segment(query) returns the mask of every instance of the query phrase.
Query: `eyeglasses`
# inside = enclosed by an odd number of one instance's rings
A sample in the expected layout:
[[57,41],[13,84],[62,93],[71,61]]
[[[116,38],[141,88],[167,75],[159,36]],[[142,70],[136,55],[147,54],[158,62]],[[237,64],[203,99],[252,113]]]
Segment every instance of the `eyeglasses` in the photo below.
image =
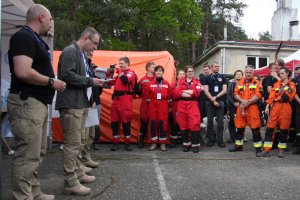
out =
[[187,73],[191,73],[195,71],[187,71]]
[[94,45],[98,46],[99,44],[99,42],[97,42],[93,41],[89,36],[88,38]]
[[279,75],[282,75],[286,73],[284,73],[279,73]]

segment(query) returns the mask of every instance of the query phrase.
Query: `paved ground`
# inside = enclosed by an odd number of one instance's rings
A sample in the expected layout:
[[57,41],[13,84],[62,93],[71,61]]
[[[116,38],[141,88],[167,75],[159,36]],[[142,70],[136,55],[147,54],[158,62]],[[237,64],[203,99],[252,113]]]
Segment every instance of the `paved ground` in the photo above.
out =
[[[197,154],[190,152],[184,153],[179,146],[174,149],[170,149],[166,152],[156,151],[150,152],[146,149],[141,150],[136,148],[131,153],[125,152],[123,145],[118,152],[110,152],[110,144],[102,144],[99,151],[93,151],[92,155],[94,159],[101,162],[100,167],[92,171],[97,178],[96,182],[87,186],[92,187],[92,195],[85,197],[66,196],[62,194],[63,183],[62,176],[62,155],[60,150],[56,147],[49,151],[40,171],[40,179],[44,193],[55,194],[57,200],[71,200],[88,199],[99,200],[103,199],[116,200],[157,200],[161,199],[165,200],[206,199],[247,199],[251,200],[258,199],[288,199],[293,200],[300,199],[300,156],[296,156],[290,153],[283,159],[277,158],[276,151],[272,152],[273,156],[270,158],[256,158],[252,146],[252,142],[246,142],[244,152],[234,153],[229,153],[226,148],[223,149],[216,146],[212,147],[205,147]],[[5,191],[9,189],[11,156],[3,155],[2,184]]]

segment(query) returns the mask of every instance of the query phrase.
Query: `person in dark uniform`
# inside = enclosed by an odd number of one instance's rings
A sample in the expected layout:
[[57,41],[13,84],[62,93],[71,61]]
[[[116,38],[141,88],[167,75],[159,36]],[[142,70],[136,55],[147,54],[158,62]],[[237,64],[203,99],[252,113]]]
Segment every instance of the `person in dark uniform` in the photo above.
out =
[[296,155],[300,155],[300,120],[300,66],[297,66],[295,69],[295,77],[292,81],[295,83],[296,87],[296,93],[294,101],[295,103],[295,115],[294,113],[295,121],[294,119],[295,123],[296,141],[296,146],[298,146],[298,149],[293,152]]
[[218,146],[223,148],[225,145],[223,137],[223,133],[224,127],[223,121],[225,102],[225,96],[227,92],[227,81],[225,77],[223,75],[219,74],[219,65],[216,61],[212,65],[212,74],[206,77],[204,81],[204,91],[208,99],[206,102],[206,108],[208,125],[207,128],[207,133],[209,140],[208,144],[206,145],[210,147],[214,145],[213,122],[214,117],[218,118],[217,119],[217,134]]

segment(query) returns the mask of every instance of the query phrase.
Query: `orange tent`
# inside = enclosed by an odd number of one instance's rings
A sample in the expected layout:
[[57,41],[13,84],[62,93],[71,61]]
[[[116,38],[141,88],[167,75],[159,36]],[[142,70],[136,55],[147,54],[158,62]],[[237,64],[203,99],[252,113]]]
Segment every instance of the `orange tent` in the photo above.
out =
[[[105,68],[109,68],[110,64],[117,64],[120,57],[127,56],[130,60],[130,68],[134,70],[139,79],[146,74],[145,66],[149,62],[154,62],[158,65],[162,65],[165,69],[164,77],[170,84],[175,81],[176,75],[176,71],[173,57],[170,53],[166,51],[150,52],[138,52],[116,51],[101,51],[99,50],[94,52],[92,62],[98,66]],[[100,142],[112,142],[112,134],[110,126],[110,109],[112,101],[111,99],[113,88],[111,89],[104,89],[102,95],[100,96],[101,100],[102,109],[101,113],[100,136]],[[132,138],[132,142],[136,142],[138,138],[139,132],[139,111],[141,102],[139,98],[134,98],[133,115],[133,119],[131,125]],[[52,123],[52,138],[54,142],[62,142],[63,138],[62,129],[58,118],[53,118]],[[62,51],[54,51],[53,58],[54,71],[57,72],[57,68],[59,56]],[[121,138],[123,135],[121,133]]]

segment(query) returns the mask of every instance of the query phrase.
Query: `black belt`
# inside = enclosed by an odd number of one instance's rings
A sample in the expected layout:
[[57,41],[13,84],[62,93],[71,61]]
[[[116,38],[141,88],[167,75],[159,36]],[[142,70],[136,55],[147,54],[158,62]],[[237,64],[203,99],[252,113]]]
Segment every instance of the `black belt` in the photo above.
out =
[[133,95],[133,92],[125,91],[114,91],[113,94],[113,96],[117,96],[117,97],[125,95]]
[[199,99],[195,98],[180,98],[181,101],[197,101]]
[[33,97],[28,90],[25,90],[21,91],[17,91],[19,92],[15,91],[12,91],[9,93],[19,95],[20,99],[23,100],[27,100],[29,96],[30,97]]

